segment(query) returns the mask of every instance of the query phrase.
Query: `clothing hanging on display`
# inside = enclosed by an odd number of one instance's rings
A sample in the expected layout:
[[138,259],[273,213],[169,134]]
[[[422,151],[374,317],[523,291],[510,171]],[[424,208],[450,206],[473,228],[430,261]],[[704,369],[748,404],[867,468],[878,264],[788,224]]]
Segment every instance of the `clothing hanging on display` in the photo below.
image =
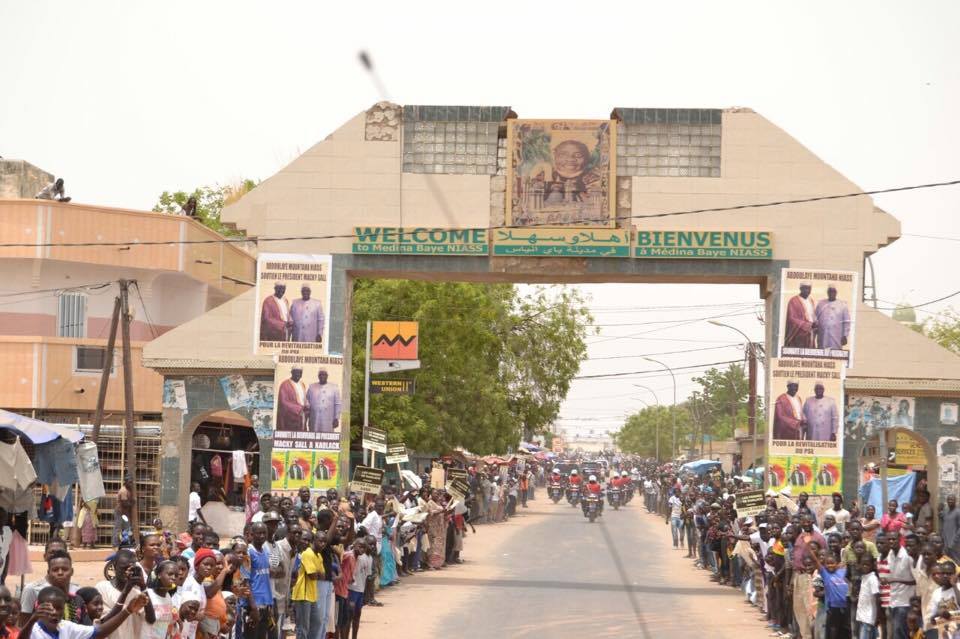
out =
[[9,551],[7,557],[7,576],[18,576],[32,573],[32,566],[29,557],[29,552],[28,545],[24,537],[16,530],[13,531]]
[[[16,491],[17,490],[23,491],[32,485],[37,479],[35,469],[21,443],[18,436],[14,443],[8,444],[0,442],[0,488]],[[13,512],[22,512],[15,509]]]
[[245,453],[243,450],[234,450],[232,453],[232,460],[233,476],[236,481],[242,481],[249,471],[248,471]]
[[85,442],[78,445],[76,453],[78,475],[81,493],[85,501],[95,500],[106,496],[101,469],[99,462],[97,445],[92,442]]
[[71,485],[78,482],[77,458],[73,443],[63,437],[59,437],[53,441],[35,446],[34,465],[38,481],[43,484],[51,485],[56,482],[62,485]]

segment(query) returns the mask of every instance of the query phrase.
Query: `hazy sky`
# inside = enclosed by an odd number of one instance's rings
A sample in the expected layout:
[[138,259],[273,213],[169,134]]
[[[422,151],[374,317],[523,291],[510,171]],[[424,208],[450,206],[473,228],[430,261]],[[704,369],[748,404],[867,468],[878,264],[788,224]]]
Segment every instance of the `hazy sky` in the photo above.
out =
[[[489,2],[471,6],[446,2],[390,3],[260,2],[57,2],[0,0],[0,156],[27,160],[66,179],[69,193],[78,201],[148,209],[162,190],[268,176],[381,96],[356,59],[360,48],[371,52],[390,98],[399,103],[511,105],[521,117],[606,118],[613,107],[751,107],[778,125],[866,190],[960,178],[960,75],[958,71],[960,2],[817,2],[553,3]],[[665,321],[731,313],[730,321],[759,340],[763,327],[748,312],[757,298],[753,287],[583,286],[592,295],[598,324],[637,324],[602,327],[602,336],[591,339],[590,357],[621,357],[587,362],[584,375],[652,368],[637,355],[737,343],[737,334],[699,322],[671,329]],[[906,236],[876,256],[880,299],[918,303],[960,289],[953,253],[958,242]],[[578,381],[562,413],[567,417],[611,420],[579,422],[586,428],[606,429],[653,396],[632,383],[650,385],[664,402],[670,402],[671,380],[663,375],[643,380]],[[901,219],[904,233],[960,238],[960,186],[877,198],[877,204]],[[661,356],[670,365],[679,367],[743,357],[735,347]],[[748,305],[689,309],[637,310],[691,304],[737,304]],[[685,372],[677,377],[681,399],[693,389]]]

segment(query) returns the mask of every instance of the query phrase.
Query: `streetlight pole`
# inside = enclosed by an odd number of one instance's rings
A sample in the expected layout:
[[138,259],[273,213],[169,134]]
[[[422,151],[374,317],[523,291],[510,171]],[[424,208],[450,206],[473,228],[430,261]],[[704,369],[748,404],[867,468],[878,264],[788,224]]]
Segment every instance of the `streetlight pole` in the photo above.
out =
[[[659,414],[655,426],[655,455],[658,462],[660,461],[659,438]],[[633,384],[633,386],[649,391],[653,396],[658,408],[660,403],[655,391],[653,389],[643,385]]]
[[[672,437],[671,460],[673,461],[676,450],[676,402],[677,404],[676,392],[677,388],[675,375],[671,368],[664,363],[649,357],[645,357],[644,359],[660,365],[670,373],[673,384],[673,403],[671,407],[672,425]],[[659,445],[659,436],[657,441]]]
[[[748,358],[748,428],[753,438],[753,457],[754,477],[758,469],[756,463],[758,448],[756,421],[757,383],[757,350],[752,340],[741,330],[733,326],[713,320],[707,320],[710,324],[734,330],[745,338]],[[761,486],[765,487],[767,474],[766,469],[766,447],[764,447],[764,453],[761,458],[765,470]]]

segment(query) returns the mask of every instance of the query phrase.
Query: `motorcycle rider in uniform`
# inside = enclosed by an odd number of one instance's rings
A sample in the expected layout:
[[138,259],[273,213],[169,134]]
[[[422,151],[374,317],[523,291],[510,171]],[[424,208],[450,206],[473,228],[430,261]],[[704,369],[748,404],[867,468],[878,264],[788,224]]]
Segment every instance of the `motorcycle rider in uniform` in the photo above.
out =
[[[599,503],[598,510],[600,515],[602,515],[604,502],[603,495],[603,489],[601,485],[597,480],[596,475],[590,475],[586,484],[584,485],[583,496],[592,495],[599,497]],[[585,515],[587,510],[587,503],[586,499],[581,499],[581,506]]]

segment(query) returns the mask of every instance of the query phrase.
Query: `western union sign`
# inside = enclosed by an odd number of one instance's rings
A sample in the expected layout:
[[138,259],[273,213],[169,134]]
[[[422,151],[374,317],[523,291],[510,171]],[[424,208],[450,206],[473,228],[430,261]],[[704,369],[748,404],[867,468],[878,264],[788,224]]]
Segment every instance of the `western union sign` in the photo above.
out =
[[772,234],[768,231],[746,230],[636,230],[597,228],[548,227],[447,229],[441,228],[355,227],[352,254],[447,255],[467,256],[596,257],[662,259],[773,259]]
[[415,392],[415,380],[391,379],[370,379],[370,394],[413,395]]
[[686,230],[637,230],[635,238],[633,256],[641,258],[721,259],[771,259],[773,254],[771,235],[768,231],[708,231]]
[[355,227],[352,254],[398,254],[421,255],[487,255],[489,250],[487,229],[480,228],[462,229],[377,227]]

